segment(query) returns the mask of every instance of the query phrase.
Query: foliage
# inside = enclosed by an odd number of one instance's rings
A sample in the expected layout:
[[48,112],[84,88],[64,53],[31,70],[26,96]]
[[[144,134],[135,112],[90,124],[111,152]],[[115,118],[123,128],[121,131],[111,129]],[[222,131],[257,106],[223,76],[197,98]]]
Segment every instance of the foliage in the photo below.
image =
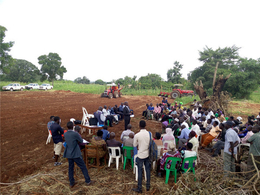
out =
[[153,74],[149,74],[149,72],[147,76],[143,76],[139,78],[138,83],[141,89],[153,89],[160,88],[161,83],[162,79],[160,76],[161,75]]
[[25,60],[16,59],[13,66],[10,69],[10,73],[6,75],[6,79],[10,80],[11,81],[28,82],[34,82],[38,80],[39,78],[39,69],[34,65],[32,63]]
[[60,56],[56,53],[50,53],[47,55],[43,55],[38,58],[39,64],[42,65],[41,70],[42,76],[41,81],[48,79],[48,80],[52,82],[52,86],[54,80],[57,80],[57,76],[59,76],[61,80],[62,78],[63,80],[63,74],[67,72],[66,68],[63,66],[61,66],[61,60]]
[[79,77],[74,80],[74,82],[78,83],[87,84],[91,83],[90,82],[90,80],[85,76],[81,77],[83,78]]
[[103,81],[104,80],[99,79],[95,81],[95,84],[104,85],[107,83]]
[[222,75],[226,76],[230,73],[232,74],[225,84],[224,89],[231,93],[234,97],[241,98],[249,97],[249,96],[258,86],[260,82],[258,77],[260,70],[259,71],[260,65],[259,66],[260,60],[256,60],[244,58],[240,58],[238,52],[239,48],[235,46],[230,47],[220,48],[216,50],[206,47],[204,51],[200,51],[200,56],[199,60],[205,63],[201,66],[196,68],[188,75],[188,79],[191,84],[201,80],[203,82],[204,90],[207,91],[208,95],[212,95],[212,86],[215,68],[217,61],[219,64],[217,72],[217,76]]
[[182,74],[180,72],[183,67],[184,66],[177,61],[175,61],[174,64],[173,68],[168,70],[167,73],[167,80],[170,82],[177,84],[181,83],[181,78]]
[[5,33],[7,30],[5,27],[1,26],[0,27],[0,73],[5,74],[9,73],[10,72],[10,68],[13,64],[13,58],[7,53],[10,52],[11,48],[14,44],[14,42],[4,42],[5,34]]

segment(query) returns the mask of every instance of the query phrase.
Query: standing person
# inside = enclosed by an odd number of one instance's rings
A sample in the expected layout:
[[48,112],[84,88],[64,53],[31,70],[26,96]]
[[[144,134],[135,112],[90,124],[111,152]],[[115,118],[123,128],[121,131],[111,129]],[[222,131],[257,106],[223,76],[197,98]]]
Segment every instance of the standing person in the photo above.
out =
[[56,116],[55,118],[54,116],[54,122],[50,127],[54,144],[54,153],[55,161],[54,166],[58,166],[62,164],[61,162],[58,162],[59,155],[61,154],[62,146],[63,146],[62,143],[63,142],[62,135],[64,134],[64,130],[61,128],[60,123],[61,122],[60,117]]
[[240,140],[240,139],[237,134],[232,128],[233,124],[231,121],[229,121],[225,123],[226,130],[227,129],[225,137],[224,154],[224,176],[228,176],[228,172],[235,172],[235,158],[234,156],[237,152],[237,145],[239,144]]
[[67,125],[68,131],[64,134],[65,142],[66,140],[66,145],[64,153],[64,158],[67,158],[69,163],[69,172],[68,170],[70,185],[71,189],[76,183],[73,176],[74,174],[74,161],[81,170],[85,178],[85,181],[87,185],[93,184],[94,182],[90,180],[90,178],[88,174],[88,171],[84,162],[82,158],[80,149],[78,146],[78,142],[83,143],[83,140],[77,132],[73,131],[73,124],[72,122],[68,122]]
[[54,116],[52,116],[51,115],[50,120],[47,124],[47,128],[49,132],[50,129],[50,127],[54,122]]
[[127,126],[130,122],[130,116],[131,114],[130,109],[128,105],[128,102],[125,102],[125,105],[123,109],[124,119],[125,125],[125,129],[127,129]]
[[[247,163],[249,171],[255,168],[254,167],[252,160],[251,154],[253,155],[255,160],[259,162],[260,162],[260,132],[260,126],[254,126],[253,129],[253,133],[254,133],[250,138],[246,139],[248,140],[246,141],[250,143],[249,154],[249,155]],[[258,163],[256,163],[257,168],[260,169],[260,164]]]
[[134,137],[134,142],[133,146],[136,147],[138,147],[138,150],[136,160],[137,165],[138,169],[138,188],[133,188],[132,190],[138,193],[142,193],[142,172],[143,164],[144,164],[146,172],[147,180],[146,186],[146,190],[149,191],[150,189],[150,169],[151,165],[149,159],[149,152],[150,136],[149,132],[145,129],[146,125],[146,122],[143,120],[141,120],[139,124],[140,129],[141,129],[139,133],[137,133]]

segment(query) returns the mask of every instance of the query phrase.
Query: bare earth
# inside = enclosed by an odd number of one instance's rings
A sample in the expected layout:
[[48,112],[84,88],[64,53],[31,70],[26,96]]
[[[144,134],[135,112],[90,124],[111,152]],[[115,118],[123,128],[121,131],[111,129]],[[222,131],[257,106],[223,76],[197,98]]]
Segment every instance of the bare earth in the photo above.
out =
[[[0,118],[1,126],[1,182],[12,182],[21,179],[23,176],[31,174],[45,166],[53,166],[53,143],[45,145],[48,134],[47,129],[47,123],[51,115],[59,116],[62,120],[61,126],[65,128],[70,118],[81,120],[82,116],[82,107],[85,107],[89,113],[93,113],[97,110],[98,106],[113,106],[116,104],[119,106],[121,102],[128,101],[130,108],[134,110],[135,117],[131,119],[131,123],[135,132],[139,132],[138,124],[141,118],[142,111],[146,109],[145,104],[150,103],[156,104],[161,102],[162,98],[154,96],[125,96],[115,99],[100,98],[100,95],[80,93],[76,93],[68,91],[24,91],[20,92],[1,92],[1,114]],[[147,123],[147,129],[153,133],[157,131],[161,131],[161,123],[149,120]],[[118,140],[121,133],[124,129],[124,122],[122,121],[117,125],[108,129],[111,132],[115,132]],[[260,110],[260,105],[245,103],[245,107],[249,107],[252,111],[255,116]],[[247,115],[242,116],[245,120]],[[171,102],[174,100],[168,100]]]

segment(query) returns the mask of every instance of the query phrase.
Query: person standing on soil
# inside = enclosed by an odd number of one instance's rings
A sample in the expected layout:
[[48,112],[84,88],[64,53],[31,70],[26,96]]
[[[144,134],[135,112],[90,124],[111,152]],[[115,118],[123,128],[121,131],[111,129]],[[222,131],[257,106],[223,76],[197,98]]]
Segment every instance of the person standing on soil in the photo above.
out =
[[125,105],[123,109],[124,119],[125,125],[125,129],[127,129],[127,127],[130,122],[130,117],[131,113],[130,109],[128,105],[128,102],[125,102]]
[[143,120],[141,120],[139,124],[140,129],[141,129],[139,133],[137,133],[134,137],[134,141],[133,145],[134,147],[138,147],[138,151],[136,159],[136,161],[138,169],[138,186],[137,188],[133,188],[132,190],[138,193],[142,193],[142,169],[144,165],[145,167],[147,179],[146,186],[146,190],[149,191],[150,189],[150,169],[151,165],[149,159],[149,152],[150,136],[149,132],[145,129],[146,125],[146,122]]
[[47,124],[47,128],[49,132],[51,126],[54,122],[54,116],[52,116],[51,115],[50,120]]
[[67,125],[68,131],[64,134],[65,142],[66,140],[66,145],[64,153],[64,158],[67,158],[69,163],[69,170],[68,174],[69,174],[70,187],[73,188],[76,183],[73,176],[74,174],[74,161],[81,170],[85,178],[85,181],[87,185],[93,184],[94,182],[90,180],[90,178],[88,174],[88,171],[85,164],[84,160],[82,159],[81,152],[80,148],[78,146],[78,142],[83,143],[83,140],[77,132],[73,131],[73,124],[71,121],[67,123]]
[[62,146],[63,146],[62,143],[63,142],[62,135],[64,134],[64,130],[61,128],[60,123],[61,122],[60,117],[56,116],[55,118],[54,116],[54,122],[51,126],[50,129],[51,131],[54,144],[54,155],[55,161],[54,166],[57,166],[63,164],[60,162],[58,162],[59,155],[61,154]]

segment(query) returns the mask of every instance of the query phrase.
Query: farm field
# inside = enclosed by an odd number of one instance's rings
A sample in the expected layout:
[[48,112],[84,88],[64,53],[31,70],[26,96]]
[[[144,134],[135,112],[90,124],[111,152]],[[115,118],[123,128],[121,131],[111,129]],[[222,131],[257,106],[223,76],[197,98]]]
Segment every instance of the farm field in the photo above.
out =
[[[1,92],[1,114],[0,119],[1,129],[0,133],[1,137],[1,182],[14,182],[20,180],[29,175],[40,172],[49,173],[55,172],[56,167],[53,166],[53,143],[45,145],[48,134],[47,129],[47,123],[51,115],[59,115],[62,121],[61,126],[65,128],[70,118],[81,120],[82,116],[82,107],[85,107],[89,113],[93,113],[97,110],[98,106],[111,106],[118,105],[122,102],[128,101],[130,108],[134,110],[135,117],[131,119],[134,133],[139,131],[138,125],[141,118],[142,111],[146,108],[145,103],[151,103],[155,104],[161,102],[162,98],[157,96],[125,96],[116,99],[100,98],[100,95],[94,94],[78,93],[67,91],[23,91],[19,92]],[[242,116],[246,121],[248,109],[251,113],[256,115],[260,110],[260,104],[253,104],[246,102],[238,104],[236,103],[231,103],[231,107],[235,110],[234,116]],[[107,129],[116,133],[116,139],[120,140],[121,133],[124,129],[124,123],[122,120],[119,124]],[[153,133],[157,131],[161,131],[161,123],[149,120],[147,123],[147,129]],[[58,168],[65,179],[63,183],[68,184],[67,169],[68,167],[65,159],[61,159],[64,164]],[[120,179],[122,176],[122,164],[120,164],[120,170],[116,173],[115,164],[111,164],[111,168],[104,169],[108,172],[110,172]],[[91,178],[97,180],[97,171],[93,168],[89,170]],[[133,175],[130,179],[132,186],[124,188],[129,189],[135,185],[133,173],[129,170],[127,174]],[[244,109],[247,109],[247,113],[243,113]],[[170,103],[174,100],[169,99]],[[87,136],[87,140],[91,137]],[[86,134],[83,134],[83,139]],[[82,174],[80,178],[82,181]],[[239,109],[237,110],[238,105]]]

